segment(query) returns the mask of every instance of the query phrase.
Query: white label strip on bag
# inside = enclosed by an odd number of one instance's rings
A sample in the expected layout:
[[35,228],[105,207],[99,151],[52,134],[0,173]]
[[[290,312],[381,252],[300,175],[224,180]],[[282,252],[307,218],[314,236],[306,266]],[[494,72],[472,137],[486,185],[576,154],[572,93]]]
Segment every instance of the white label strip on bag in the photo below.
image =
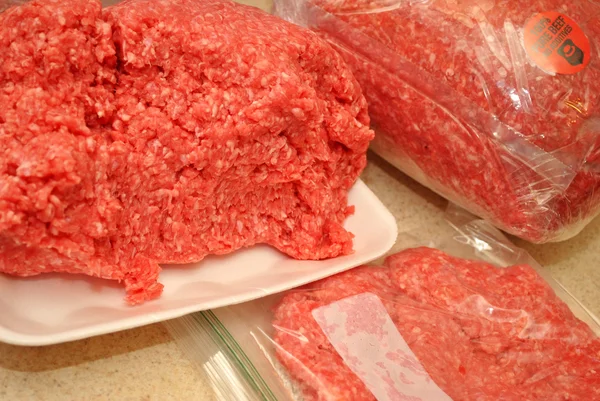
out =
[[371,293],[364,293],[343,299],[334,303],[313,310],[312,315],[344,362],[364,383],[378,401],[395,401],[407,399],[414,401],[452,401],[452,399],[438,387],[427,373],[395,326],[379,297]]

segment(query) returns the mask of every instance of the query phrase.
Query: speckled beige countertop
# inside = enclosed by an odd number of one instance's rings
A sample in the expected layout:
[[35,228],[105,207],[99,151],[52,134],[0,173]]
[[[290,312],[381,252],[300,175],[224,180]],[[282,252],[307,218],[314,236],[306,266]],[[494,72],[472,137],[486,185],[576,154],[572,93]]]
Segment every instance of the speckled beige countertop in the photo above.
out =
[[[53,401],[123,400],[142,401],[156,400],[201,401],[215,399],[206,378],[184,357],[161,323],[140,328],[65,344],[43,347],[18,347],[0,343],[0,400]],[[576,238],[559,244],[533,245],[520,241],[515,242],[528,251],[595,314],[600,316],[600,219],[596,219]],[[446,205],[443,199],[404,176],[375,155],[369,154],[370,162],[362,178],[396,217],[401,232],[416,229],[433,234],[441,230],[445,224],[442,219]],[[265,9],[269,8],[268,0],[243,0],[248,4],[256,4]]]

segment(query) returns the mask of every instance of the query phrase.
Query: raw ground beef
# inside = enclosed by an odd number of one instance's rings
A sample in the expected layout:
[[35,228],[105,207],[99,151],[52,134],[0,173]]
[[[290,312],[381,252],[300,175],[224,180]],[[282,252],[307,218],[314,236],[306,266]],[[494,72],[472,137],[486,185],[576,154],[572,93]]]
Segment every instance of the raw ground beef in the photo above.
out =
[[252,8],[221,0],[130,0],[102,11],[99,0],[36,0],[0,14],[0,250],[0,272],[21,276],[52,272],[80,273],[125,283],[128,303],[137,303],[159,296],[163,286],[157,282],[160,264],[197,262],[209,254],[223,254],[258,243],[267,243],[295,258],[316,260],[351,253],[353,236],[341,226],[353,209],[347,205],[347,193],[366,164],[366,150],[372,137],[364,98],[350,71],[328,44],[314,34]]
[[528,264],[499,268],[483,262],[455,258],[432,248],[414,248],[388,257],[383,267],[364,266],[309,285],[285,296],[275,308],[273,324],[278,358],[300,385],[307,400],[347,401],[376,400],[365,385],[344,362],[312,315],[312,310],[358,294],[371,293],[378,296],[398,330],[434,382],[454,401],[588,401],[600,399],[600,341],[588,327],[574,316],[566,304],[561,301],[545,281]]
[[[311,26],[334,44],[351,66],[365,93],[377,134],[373,146],[375,151],[417,180],[451,200],[491,221],[504,230],[534,242],[563,240],[577,234],[600,210],[599,138],[600,132],[600,6],[587,0],[568,2],[553,0],[418,1],[352,0],[337,1],[323,0],[278,0],[275,5],[279,15]],[[523,28],[529,19],[538,13],[556,10],[565,13],[583,28],[591,44],[591,62],[584,70],[572,75],[549,75],[529,62],[522,44]],[[328,15],[321,9],[305,5],[316,3],[336,16]],[[565,162],[571,169],[563,168]]]

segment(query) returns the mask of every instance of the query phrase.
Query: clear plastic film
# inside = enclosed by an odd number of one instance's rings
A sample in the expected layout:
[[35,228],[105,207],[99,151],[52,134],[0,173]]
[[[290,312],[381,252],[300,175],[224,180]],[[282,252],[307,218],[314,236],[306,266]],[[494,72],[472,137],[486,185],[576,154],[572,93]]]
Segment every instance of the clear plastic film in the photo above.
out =
[[448,231],[434,239],[425,239],[417,232],[402,234],[398,240],[404,250],[388,257],[382,266],[363,266],[287,292],[248,303],[192,315],[165,323],[184,352],[206,373],[222,400],[408,400],[413,401],[556,400],[587,401],[600,399],[600,322],[564,288],[547,274],[525,252],[511,244],[501,232],[482,220],[475,219],[456,208],[450,210]]
[[598,163],[600,123],[600,63],[598,59],[600,26],[600,5],[596,2],[581,0],[568,3],[546,0],[523,2],[515,0],[458,1],[450,0],[275,0],[275,14],[291,21],[311,28],[329,40],[350,65],[368,100],[370,114],[377,133],[372,148],[394,165],[443,196],[476,214],[491,221],[499,228],[533,242],[560,241],[576,235],[600,211],[600,172]]

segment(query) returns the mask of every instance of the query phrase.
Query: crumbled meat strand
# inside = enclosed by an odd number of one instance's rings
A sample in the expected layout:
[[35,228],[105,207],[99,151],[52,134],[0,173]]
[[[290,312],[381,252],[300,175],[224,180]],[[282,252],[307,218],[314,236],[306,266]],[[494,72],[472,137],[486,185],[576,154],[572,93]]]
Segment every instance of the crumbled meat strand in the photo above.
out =
[[316,282],[285,296],[275,308],[273,324],[278,358],[300,384],[307,400],[347,401],[376,400],[365,385],[346,365],[312,315],[313,310],[357,294],[372,293],[379,297],[400,333],[434,382],[455,401],[541,400],[548,401],[586,401],[600,399],[600,341],[584,323],[578,320],[547,284],[531,267],[526,265],[498,268],[487,263],[456,258],[430,248],[415,248],[390,256],[382,267],[365,266]]
[[327,43],[310,32],[249,7],[222,0],[130,0],[102,11],[98,0],[36,0],[0,14],[0,195],[0,272],[21,276],[52,272],[78,273],[125,282],[128,302],[135,304],[159,296],[163,286],[158,283],[159,263],[185,263],[199,261],[209,254],[223,254],[258,243],[266,243],[297,259],[323,259],[352,252],[352,235],[341,226],[353,209],[347,205],[347,193],[366,164],[366,149],[373,136],[361,90],[341,58]]
[[[365,11],[386,7],[380,0],[313,1],[335,15],[335,19],[325,17],[313,19],[322,22],[315,28],[336,45],[353,70],[365,93],[373,123],[379,129],[373,145],[378,153],[420,182],[460,205],[488,219],[502,229],[531,241],[542,242],[566,239],[578,233],[600,210],[600,177],[598,166],[600,123],[600,59],[593,49],[589,65],[579,73],[571,75],[549,75],[528,61],[519,36],[529,18],[540,12],[561,10],[582,26],[594,50],[600,47],[600,7],[587,0],[568,2],[549,0],[522,1],[516,0],[486,1],[482,3],[441,1],[429,2],[404,2],[392,10],[373,12]],[[551,163],[524,154],[535,149],[550,152],[558,159]],[[566,189],[556,186],[545,177],[558,180],[567,175],[574,178]],[[562,160],[575,169],[572,174],[557,161]],[[517,156],[514,149],[524,153]]]

